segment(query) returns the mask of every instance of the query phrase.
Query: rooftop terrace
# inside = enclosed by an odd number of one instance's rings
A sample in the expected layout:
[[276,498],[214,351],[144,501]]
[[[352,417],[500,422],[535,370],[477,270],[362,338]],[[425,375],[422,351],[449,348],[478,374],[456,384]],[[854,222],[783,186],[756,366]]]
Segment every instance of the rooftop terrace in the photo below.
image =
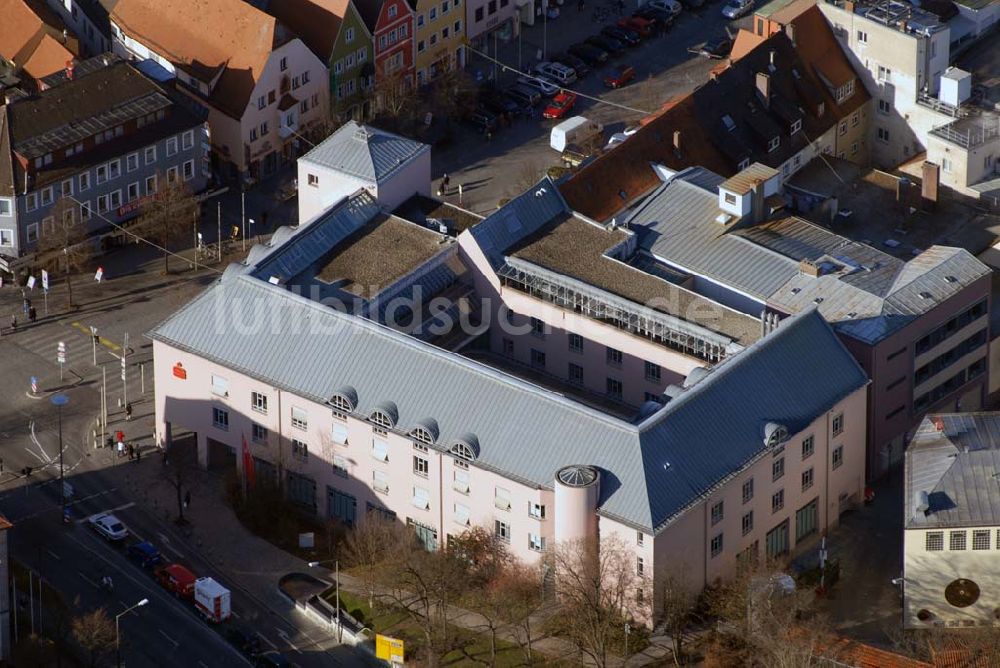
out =
[[477,214],[449,203],[418,194],[402,203],[393,213],[405,219],[421,225],[432,219],[440,221],[446,225],[450,235],[455,236],[479,223],[483,218]]
[[948,124],[931,130],[930,134],[955,144],[967,150],[973,149],[1000,137],[1000,114],[990,113],[983,113],[958,119]]

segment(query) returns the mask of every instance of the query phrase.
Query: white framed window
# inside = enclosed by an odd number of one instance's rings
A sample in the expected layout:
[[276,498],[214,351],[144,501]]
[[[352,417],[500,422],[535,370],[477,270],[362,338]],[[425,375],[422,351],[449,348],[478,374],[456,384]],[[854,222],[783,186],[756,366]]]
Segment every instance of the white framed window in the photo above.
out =
[[334,455],[332,464],[334,473],[343,477],[347,477],[349,464],[348,460],[345,456],[339,455]]
[[454,506],[454,518],[456,523],[463,526],[469,526],[471,523],[470,509],[466,505],[457,503]]
[[388,7],[387,14],[388,18],[391,19],[395,18],[397,15],[397,8],[395,4],[393,4]]
[[778,149],[780,145],[780,137],[772,137],[768,143],[768,152],[772,152]]
[[147,166],[156,162],[157,156],[156,146],[151,146],[144,149],[144,161]]
[[889,101],[883,99],[879,99],[877,105],[877,111],[884,115],[888,115],[891,111],[891,105]]
[[373,488],[377,491],[383,493],[389,493],[389,477],[387,472],[377,470],[373,472]]
[[216,407],[213,407],[213,426],[222,430],[228,431],[229,427],[229,414],[227,410]]
[[644,558],[640,556],[636,556],[636,575],[640,577],[644,575]]
[[308,430],[308,414],[306,410],[298,407],[291,407],[291,425],[296,428],[302,430]]
[[166,146],[166,153],[167,157],[175,156],[178,152],[178,141],[177,137],[171,137],[166,140],[165,148]]
[[294,458],[304,461],[308,459],[308,445],[306,442],[296,439],[291,439],[292,447],[292,454]]
[[841,413],[834,417],[832,423],[832,433],[834,437],[838,436],[843,432],[844,426],[844,415]]
[[840,467],[843,463],[843,446],[839,445],[832,450],[831,461],[831,466],[834,470]]
[[50,216],[43,219],[41,229],[41,236],[48,236],[52,234],[54,230],[54,218]]
[[350,43],[354,41],[355,35],[355,29],[352,27],[348,27],[345,33],[345,37],[346,43]]
[[425,488],[417,486],[413,486],[413,494],[411,498],[411,505],[422,510],[429,510],[430,506],[430,492]]
[[453,489],[462,494],[469,494],[470,488],[470,478],[468,470],[455,470],[453,477]]
[[194,178],[195,173],[194,168],[194,160],[186,160],[182,165],[182,176],[184,181],[188,181]]
[[126,168],[127,172],[131,172],[137,170],[139,166],[139,155],[136,151],[136,153],[129,154],[126,158]]
[[73,179],[67,179],[61,182],[60,189],[60,197],[69,197],[74,194],[73,183]]
[[184,132],[182,136],[182,149],[187,150],[193,147],[194,139],[194,135],[193,130],[189,130]]
[[152,195],[156,193],[158,189],[157,182],[157,176],[156,174],[146,177],[144,185],[145,185],[145,195]]
[[804,460],[810,457],[814,452],[815,448],[815,444],[814,437],[810,435],[802,441],[802,446],[801,450],[802,454],[802,459]]
[[9,198],[0,198],[0,216],[5,217],[9,217],[13,216],[13,200]]
[[96,169],[96,181],[98,185],[105,183],[108,179],[107,165],[99,165]]
[[14,235],[13,230],[0,228],[0,247],[12,247],[13,245]]
[[722,553],[723,547],[723,534],[721,533],[712,538],[710,545],[711,555],[713,558],[717,556]]
[[956,551],[963,551],[967,549],[967,532],[964,530],[955,530],[949,532],[949,550]]
[[256,412],[266,415],[268,411],[268,396],[262,393],[253,391],[251,393],[251,408]]
[[428,477],[429,469],[429,461],[425,458],[414,455],[413,458],[413,473],[424,478]]
[[87,221],[91,219],[93,214],[90,202],[89,201],[85,201],[80,203],[81,221]]
[[528,515],[534,519],[545,520],[545,506],[546,505],[534,502],[529,502],[528,507]]
[[636,533],[636,544],[639,548],[644,546],[644,539],[645,537],[644,535],[641,531]]
[[103,214],[108,212],[109,208],[108,200],[109,201],[108,195],[102,195],[97,198],[97,210],[98,214]]
[[494,504],[497,509],[508,511],[511,509],[510,493],[507,489],[500,487],[495,487],[495,499]]
[[122,194],[122,190],[117,190],[109,193],[109,205],[110,209],[115,209],[119,208],[122,204],[122,200],[121,198]]
[[286,71],[287,69],[287,59],[286,57],[282,57],[279,62],[279,67],[280,71]]
[[166,173],[167,183],[170,184],[178,182],[178,166],[172,166],[167,169]]
[[387,441],[379,438],[374,438],[372,442],[372,457],[378,461],[387,462],[389,461],[389,446]]
[[348,438],[349,434],[347,424],[343,422],[337,421],[332,424],[331,429],[331,437],[334,442],[343,445],[348,445]]
[[857,33],[857,41],[864,44],[868,43],[868,36],[866,31],[858,30]]
[[37,242],[39,234],[39,227],[38,223],[29,223],[26,228],[26,241],[28,244]]
[[117,178],[121,175],[120,166],[120,160],[115,160],[108,163],[108,180],[112,180]]
[[54,200],[53,197],[53,189],[51,186],[44,188],[41,192],[41,206],[48,206],[52,204]]
[[90,187],[90,177],[89,172],[84,172],[79,175],[78,178],[79,191],[87,191]]
[[802,484],[802,491],[805,491],[812,487],[814,480],[814,469],[815,468],[811,467],[806,470],[802,472],[801,476]]
[[510,543],[511,533],[509,524],[499,520],[495,520],[495,537],[505,542]]
[[211,377],[212,385],[212,393],[217,396],[225,397],[229,397],[229,389],[228,380],[221,376],[213,374]]
[[528,549],[536,552],[544,552],[545,548],[545,539],[537,534],[529,533],[528,538]]
[[311,187],[319,187],[319,179],[318,175],[312,174],[307,174],[307,184]]
[[745,482],[742,487],[742,500],[744,504],[748,503],[749,501],[753,499],[754,493],[754,485],[753,478],[751,478]]
[[251,436],[253,441],[259,443],[266,443],[268,439],[268,431],[266,427],[255,422],[252,422],[252,434]]
[[714,525],[720,522],[724,519],[724,501],[719,501],[711,507],[710,514],[711,524]]
[[32,192],[26,196],[26,210],[29,212],[36,210],[38,207],[38,197],[36,193]]
[[746,536],[748,534],[753,531],[753,510],[743,515],[741,522],[742,535]]
[[127,186],[127,201],[130,202],[139,198],[140,186],[139,182],[133,182]]

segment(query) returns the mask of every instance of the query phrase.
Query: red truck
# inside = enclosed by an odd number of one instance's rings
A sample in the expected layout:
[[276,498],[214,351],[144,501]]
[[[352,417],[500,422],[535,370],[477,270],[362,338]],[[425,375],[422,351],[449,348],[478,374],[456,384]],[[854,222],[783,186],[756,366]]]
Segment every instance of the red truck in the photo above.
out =
[[158,583],[165,589],[173,593],[177,597],[185,599],[192,599],[194,594],[194,587],[196,580],[196,576],[183,566],[175,563],[158,568],[153,572]]

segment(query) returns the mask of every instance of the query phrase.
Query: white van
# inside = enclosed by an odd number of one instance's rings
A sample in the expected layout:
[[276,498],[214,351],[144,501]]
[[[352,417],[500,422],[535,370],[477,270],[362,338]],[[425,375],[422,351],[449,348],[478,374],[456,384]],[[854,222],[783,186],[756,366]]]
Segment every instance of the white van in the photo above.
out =
[[535,67],[535,72],[549,79],[558,85],[565,86],[574,83],[577,79],[577,75],[574,69],[560,63],[548,62],[539,62]]
[[552,128],[550,136],[550,147],[561,153],[566,150],[567,145],[574,144],[585,147],[597,142],[603,142],[603,127],[601,123],[579,116],[575,116],[560,123]]

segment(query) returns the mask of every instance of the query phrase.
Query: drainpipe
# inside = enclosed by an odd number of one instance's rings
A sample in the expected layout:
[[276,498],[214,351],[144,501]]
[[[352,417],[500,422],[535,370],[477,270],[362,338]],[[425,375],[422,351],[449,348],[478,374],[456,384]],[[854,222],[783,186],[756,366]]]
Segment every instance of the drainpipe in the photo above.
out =
[[282,413],[281,390],[277,388],[274,388],[277,394],[278,422],[278,427],[277,431],[278,437],[277,447],[278,453],[278,460],[277,485],[279,490],[284,490],[283,478],[283,446],[282,423]]
[[439,464],[439,498],[438,502],[439,508],[439,540],[443,542],[440,544],[446,548],[445,530],[443,516],[444,501],[443,494],[443,453],[439,452],[437,453]]
[[825,489],[826,507],[825,511],[826,515],[824,525],[824,531],[829,531],[829,509],[831,504],[829,491],[830,487],[830,478],[833,473],[831,458],[831,442],[832,438],[831,423],[831,415],[832,411],[828,411],[826,415],[826,425],[825,425],[827,437],[826,439],[825,468]]
[[703,504],[703,537],[702,546],[704,558],[703,559],[703,588],[708,586],[707,578],[709,550],[705,549],[708,545],[707,537],[708,529],[708,499]]

